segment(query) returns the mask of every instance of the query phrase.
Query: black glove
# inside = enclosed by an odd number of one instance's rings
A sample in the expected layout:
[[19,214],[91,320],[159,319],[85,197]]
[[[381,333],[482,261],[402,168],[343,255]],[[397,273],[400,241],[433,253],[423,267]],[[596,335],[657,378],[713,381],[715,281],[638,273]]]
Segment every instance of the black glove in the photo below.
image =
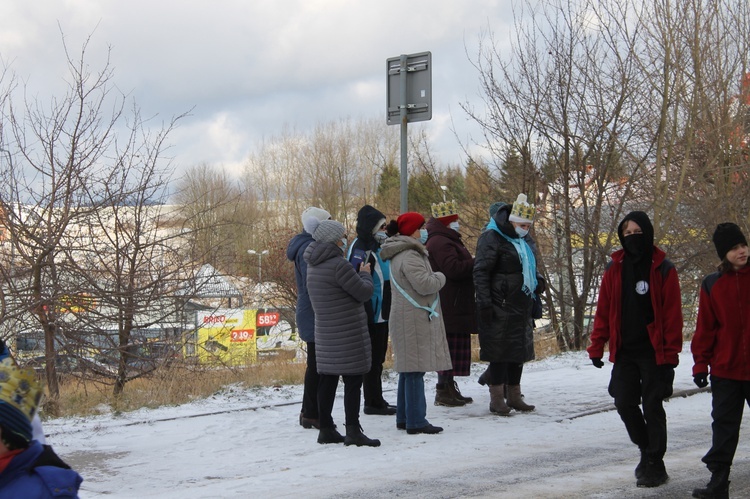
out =
[[659,366],[661,374],[664,387],[663,399],[666,399],[672,396],[673,392],[673,385],[675,373],[674,374],[675,365],[667,364]]
[[698,373],[693,376],[693,380],[696,386],[700,388],[704,388],[704,387],[708,386],[708,373]]
[[482,324],[486,325],[491,323],[493,318],[493,310],[491,306],[489,307],[484,307],[480,309],[480,320]]
[[593,365],[597,368],[601,368],[605,365],[604,364],[601,358],[592,358],[590,359]]
[[546,283],[545,279],[540,276],[537,276],[537,280],[538,282],[536,288],[533,292],[538,296],[542,294],[543,294],[546,289]]

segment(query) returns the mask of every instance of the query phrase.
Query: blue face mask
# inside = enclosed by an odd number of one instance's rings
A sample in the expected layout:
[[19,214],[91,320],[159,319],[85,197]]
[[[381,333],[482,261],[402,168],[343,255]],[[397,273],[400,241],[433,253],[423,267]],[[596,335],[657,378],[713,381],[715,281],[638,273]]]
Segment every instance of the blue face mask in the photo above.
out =
[[342,238],[341,240],[343,244],[343,246],[341,246],[342,252],[344,252],[345,253],[347,248],[348,242],[349,241],[345,238]]
[[386,233],[382,231],[378,231],[375,235],[375,239],[378,243],[382,245],[385,240],[387,239],[387,235]]
[[422,244],[426,243],[426,242],[428,238],[428,233],[426,229],[422,228],[421,230],[420,228],[420,239],[419,239]]

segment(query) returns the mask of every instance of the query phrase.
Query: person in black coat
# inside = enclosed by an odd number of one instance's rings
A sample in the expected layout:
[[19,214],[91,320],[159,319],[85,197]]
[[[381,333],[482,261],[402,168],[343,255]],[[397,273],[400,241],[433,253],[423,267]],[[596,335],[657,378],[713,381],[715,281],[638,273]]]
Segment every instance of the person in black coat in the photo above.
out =
[[452,364],[452,370],[438,372],[438,382],[436,387],[435,404],[452,407],[461,406],[473,402],[473,398],[462,395],[453,376],[470,376],[471,360],[471,334],[476,332],[475,303],[473,277],[474,258],[464,246],[459,231],[459,216],[455,201],[432,204],[432,216],[426,223],[428,238],[425,245],[429,253],[429,259],[433,271],[442,272],[446,278],[446,284],[440,291],[440,299],[446,333]]
[[501,415],[509,415],[512,409],[531,412],[536,406],[526,404],[521,393],[520,382],[524,363],[534,359],[533,328],[532,312],[535,295],[544,292],[544,282],[536,271],[536,260],[533,247],[527,239],[535,211],[534,206],[528,203],[524,194],[520,194],[512,207],[504,203],[492,206],[498,208],[478,240],[473,273],[479,321],[480,358],[490,363],[489,368],[478,381],[482,384],[488,384],[491,398],[489,411]]
[[388,403],[383,397],[382,382],[382,374],[388,346],[388,320],[391,302],[391,291],[389,262],[382,260],[380,256],[381,244],[387,238],[386,229],[386,219],[384,214],[370,205],[365,205],[358,211],[356,229],[357,237],[353,242],[348,253],[349,262],[357,263],[364,256],[364,263],[369,263],[374,285],[374,291],[371,299],[364,304],[368,319],[368,327],[372,350],[372,365],[370,371],[364,375],[363,383],[364,413],[370,415],[396,415],[396,407]]

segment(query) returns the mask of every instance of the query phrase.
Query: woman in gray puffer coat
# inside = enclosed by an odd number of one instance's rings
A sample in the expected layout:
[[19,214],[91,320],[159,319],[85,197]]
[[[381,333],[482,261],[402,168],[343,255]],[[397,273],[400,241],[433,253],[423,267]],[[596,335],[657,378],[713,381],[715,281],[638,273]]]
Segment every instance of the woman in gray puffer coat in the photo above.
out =
[[392,296],[392,302],[389,320],[389,330],[395,357],[395,368],[399,373],[397,400],[397,428],[406,429],[408,434],[434,434],[442,431],[441,427],[431,425],[426,418],[426,401],[424,389],[424,372],[448,370],[452,367],[439,300],[439,292],[447,280],[442,273],[432,271],[424,243],[427,235],[424,229],[425,219],[419,213],[409,212],[399,216],[396,222],[398,233],[386,240],[382,247],[381,258],[390,261]]
[[[313,232],[313,242],[309,244],[303,256],[307,264],[307,289],[315,315],[315,336],[317,367],[320,378],[318,389],[319,434],[318,444],[340,443],[377,447],[381,441],[365,437],[359,423],[359,412],[363,375],[369,371],[371,366],[371,348],[364,302],[370,299],[373,292],[373,283],[368,263],[355,270],[344,256],[347,241],[345,228],[339,221],[323,220]],[[337,431],[332,418],[332,413],[339,377],[344,378],[344,403],[346,422],[346,438]]]

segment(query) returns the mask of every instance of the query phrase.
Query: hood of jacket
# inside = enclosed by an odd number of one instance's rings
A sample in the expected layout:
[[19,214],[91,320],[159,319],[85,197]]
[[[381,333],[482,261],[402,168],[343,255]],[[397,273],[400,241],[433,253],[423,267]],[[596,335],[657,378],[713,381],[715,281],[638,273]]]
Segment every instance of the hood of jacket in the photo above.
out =
[[618,235],[621,245],[624,246],[623,228],[626,222],[631,220],[637,223],[640,227],[645,238],[645,243],[648,247],[653,246],[654,238],[654,229],[649,217],[645,212],[639,211],[632,211],[625,216],[618,226]]
[[428,232],[428,238],[439,235],[450,239],[456,241],[461,242],[461,236],[459,232],[449,227],[447,227],[441,222],[432,216],[426,223],[425,227]]
[[334,258],[344,258],[343,250],[333,242],[324,242],[314,241],[307,246],[303,257],[309,266],[315,266]]
[[369,205],[365,205],[358,211],[356,227],[357,238],[361,243],[359,244],[369,250],[376,250],[379,246],[374,236],[374,230],[385,222],[386,218],[384,214],[375,208]]
[[429,255],[424,245],[417,240],[409,236],[398,234],[389,238],[383,243],[380,255],[383,260],[387,260],[391,259],[397,254],[407,250],[414,250],[424,255]]
[[492,218],[493,218],[498,228],[505,234],[510,237],[515,238],[519,237],[515,231],[515,229],[508,219],[513,205],[501,202],[498,210]]
[[286,254],[288,260],[294,261],[300,251],[305,249],[307,245],[314,241],[312,235],[303,230],[302,232],[294,236],[290,241],[287,247]]

